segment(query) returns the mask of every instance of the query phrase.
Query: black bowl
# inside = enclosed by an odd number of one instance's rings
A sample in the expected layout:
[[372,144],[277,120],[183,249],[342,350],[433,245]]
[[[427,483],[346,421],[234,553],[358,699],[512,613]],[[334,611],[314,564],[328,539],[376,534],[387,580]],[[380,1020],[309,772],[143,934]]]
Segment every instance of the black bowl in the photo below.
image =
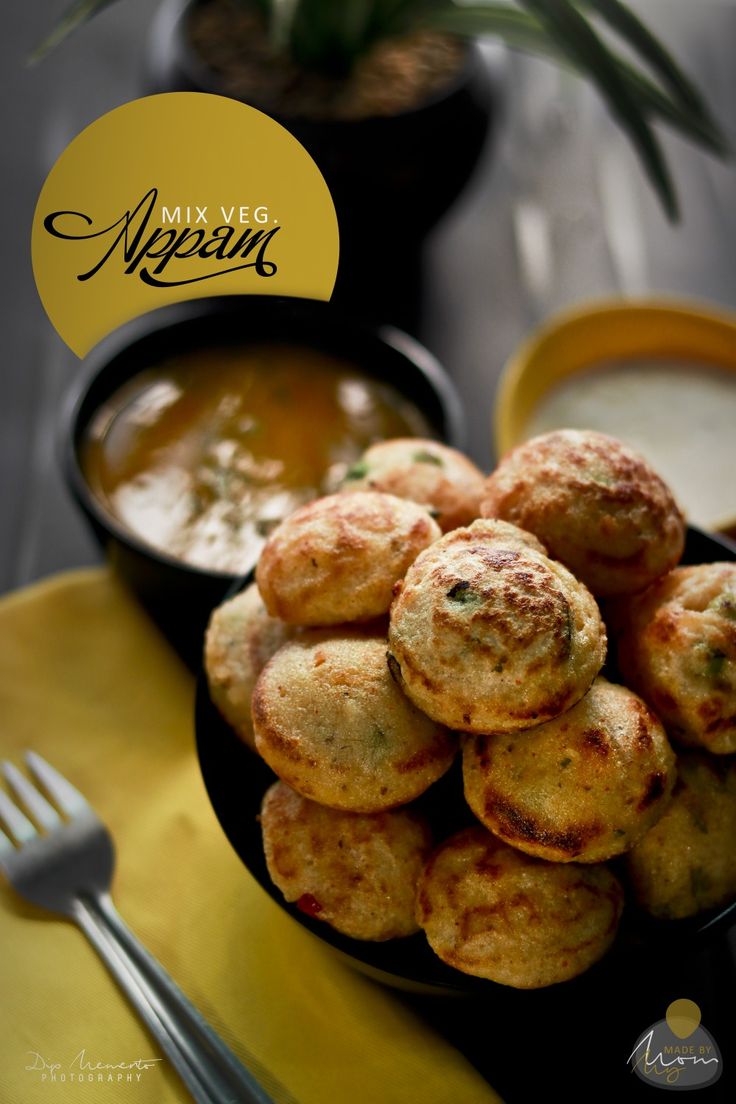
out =
[[79,449],[86,427],[102,403],[130,377],[178,352],[204,346],[242,345],[272,341],[302,345],[345,358],[372,376],[388,382],[418,406],[439,438],[454,446],[464,446],[464,418],[459,397],[444,369],[418,342],[393,327],[371,326],[352,319],[328,303],[304,299],[246,295],[208,298],[160,308],[124,325],[102,341],[86,357],[66,403],[62,426],[63,468],[67,484],[116,570],[123,577],[185,660],[195,668],[200,664],[203,634],[209,614],[233,585],[236,575],[192,567],[149,545],[120,523],[89,488],[80,465]]
[[[434,955],[422,934],[380,944],[351,939],[287,903],[268,875],[257,817],[265,790],[275,781],[275,774],[234,733],[211,702],[204,675],[200,674],[196,694],[195,721],[198,755],[207,792],[221,826],[240,859],[266,892],[295,920],[365,974],[392,986],[415,992],[475,996],[489,1000],[504,1014],[518,1010],[525,1015],[542,1016],[558,1013],[567,1004],[580,1010],[586,1001],[595,1007],[605,998],[611,1002],[624,1001],[630,992],[640,990],[644,979],[653,983],[658,970],[670,971],[677,956],[691,952],[736,921],[736,904],[680,921],[656,921],[628,902],[618,938],[609,953],[588,971],[573,980],[541,990],[519,991],[453,970]],[[420,799],[442,838],[466,823],[476,823],[463,799],[461,771],[458,763]],[[690,528],[683,563],[736,560],[736,552],[731,544]],[[235,593],[252,580],[250,576],[233,589]]]

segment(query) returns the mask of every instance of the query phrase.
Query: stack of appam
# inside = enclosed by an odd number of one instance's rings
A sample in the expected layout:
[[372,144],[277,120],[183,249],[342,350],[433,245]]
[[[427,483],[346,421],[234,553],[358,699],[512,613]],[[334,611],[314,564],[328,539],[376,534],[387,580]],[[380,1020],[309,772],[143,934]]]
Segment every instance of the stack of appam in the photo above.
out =
[[[266,543],[252,585],[212,613],[204,660],[213,701],[237,732],[278,776],[264,798],[261,820],[269,874],[289,902],[355,939],[383,940],[423,931],[440,958],[463,972],[524,989],[571,979],[601,957],[615,940],[627,885],[639,904],[658,916],[683,916],[721,904],[736,893],[736,728],[736,564],[677,568],[684,547],[685,521],[669,490],[644,459],[609,436],[567,429],[535,438],[509,453],[487,478],[463,455],[434,441],[400,440],[374,445],[348,474],[342,491],[300,508],[277,528]],[[462,792],[455,831],[437,840],[424,797],[458,757],[462,758]],[[608,635],[599,600],[618,643],[618,665],[627,686],[602,677]],[[693,749],[675,755],[670,740]]]

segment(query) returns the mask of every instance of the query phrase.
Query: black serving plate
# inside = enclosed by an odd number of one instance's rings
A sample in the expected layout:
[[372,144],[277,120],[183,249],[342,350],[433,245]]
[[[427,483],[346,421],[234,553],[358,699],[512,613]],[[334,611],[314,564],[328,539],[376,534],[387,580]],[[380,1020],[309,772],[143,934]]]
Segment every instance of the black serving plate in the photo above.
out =
[[[543,1016],[558,1014],[561,1007],[582,1007],[626,1001],[633,988],[639,990],[643,978],[654,984],[658,970],[664,979],[674,960],[703,948],[706,941],[736,923],[736,901],[724,908],[679,921],[656,921],[627,902],[618,938],[605,958],[574,980],[540,990],[519,991],[461,973],[444,964],[431,950],[423,934],[378,944],[351,939],[287,903],[268,875],[257,817],[263,795],[277,776],[234,733],[211,702],[203,672],[198,681],[195,710],[197,748],[205,786],[220,824],[242,862],[271,897],[296,921],[359,970],[380,981],[411,992],[476,996],[490,1000],[506,1014],[518,1010],[526,1015]],[[475,822],[463,799],[460,761],[419,800],[441,840],[466,824]],[[729,543],[690,527],[682,563],[688,564],[736,559],[736,549]],[[233,594],[252,581],[250,575],[233,589]]]

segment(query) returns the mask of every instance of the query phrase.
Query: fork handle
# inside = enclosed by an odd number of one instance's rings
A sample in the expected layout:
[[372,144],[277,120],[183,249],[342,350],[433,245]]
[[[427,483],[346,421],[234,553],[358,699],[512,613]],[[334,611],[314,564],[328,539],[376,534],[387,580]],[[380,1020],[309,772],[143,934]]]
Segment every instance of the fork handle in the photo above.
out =
[[199,1073],[191,1064],[175,1035],[167,1024],[166,1018],[150,999],[150,994],[141,975],[136,970],[131,962],[117,947],[82,903],[75,910],[73,918],[94,947],[163,1052],[170,1061],[189,1091],[196,1104],[216,1104],[216,1100],[208,1090]]
[[78,899],[74,918],[93,944],[179,1074],[197,1104],[274,1104],[271,1099],[190,1002],[155,958],[143,946],[121,918],[107,893]]

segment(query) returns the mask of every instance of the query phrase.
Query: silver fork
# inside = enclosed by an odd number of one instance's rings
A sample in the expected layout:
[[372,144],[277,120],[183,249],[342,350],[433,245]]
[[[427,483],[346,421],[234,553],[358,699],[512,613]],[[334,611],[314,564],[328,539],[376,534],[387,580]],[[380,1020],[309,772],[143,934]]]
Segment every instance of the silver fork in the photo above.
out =
[[25,759],[31,772],[61,812],[11,763],[2,764],[5,778],[29,817],[0,789],[0,817],[14,842],[0,830],[0,868],[21,897],[73,920],[87,936],[198,1104],[273,1104],[269,1096],[197,1011],[162,967],[129,930],[115,908],[109,893],[114,865],[114,849],[110,834],[83,796],[71,784],[35,752],[27,752]]

